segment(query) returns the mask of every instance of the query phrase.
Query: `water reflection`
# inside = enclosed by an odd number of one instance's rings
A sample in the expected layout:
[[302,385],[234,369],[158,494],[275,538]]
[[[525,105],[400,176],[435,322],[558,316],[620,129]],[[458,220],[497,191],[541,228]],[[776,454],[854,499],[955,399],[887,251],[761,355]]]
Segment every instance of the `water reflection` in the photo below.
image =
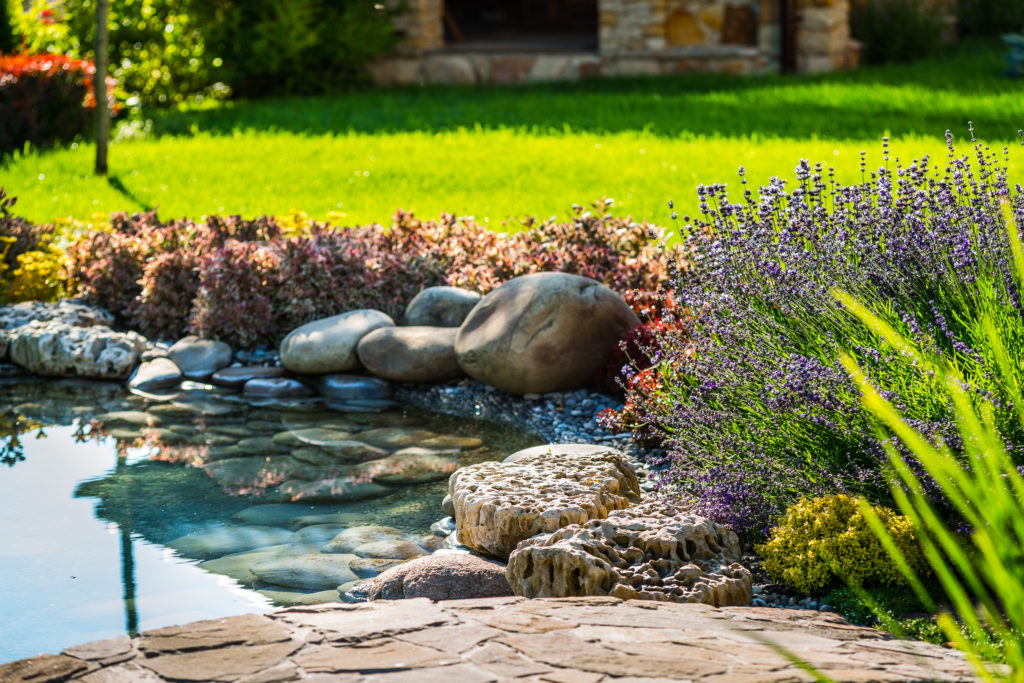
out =
[[[229,395],[193,391],[162,401],[128,395],[120,386],[99,382],[0,381],[0,459],[9,467],[0,469],[0,518],[8,546],[0,548],[0,581],[12,591],[10,618],[0,630],[0,659],[10,659],[69,644],[188,620],[251,611],[263,605],[305,603],[339,599],[341,589],[442,543],[445,530],[435,527],[450,471],[469,463],[498,458],[537,442],[530,435],[481,423],[416,412],[340,413],[314,403],[249,405]],[[85,519],[76,501],[87,502],[100,525]],[[114,598],[120,608],[119,626],[110,624]],[[119,580],[116,594],[107,592],[110,579]],[[59,564],[71,578],[62,579]]]

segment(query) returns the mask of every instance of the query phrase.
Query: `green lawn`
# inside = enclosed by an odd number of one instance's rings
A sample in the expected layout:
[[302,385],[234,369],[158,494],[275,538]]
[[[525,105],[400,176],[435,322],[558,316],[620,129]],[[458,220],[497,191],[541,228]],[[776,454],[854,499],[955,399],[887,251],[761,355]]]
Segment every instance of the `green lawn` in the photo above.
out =
[[93,149],[88,144],[16,157],[0,166],[0,185],[19,198],[19,212],[37,221],[156,207],[165,218],[215,213],[282,214],[297,208],[318,219],[337,211],[343,223],[385,221],[399,206],[429,217],[445,210],[498,222],[510,216],[564,214],[570,204],[608,196],[633,215],[666,223],[670,198],[683,208],[692,207],[697,183],[732,182],[741,164],[755,185],[774,175],[788,177],[801,157],[835,166],[840,181],[859,179],[859,153],[866,149],[871,167],[881,163],[880,137],[891,135],[894,154],[905,160],[926,153],[945,159],[944,132],[950,128],[961,143],[972,119],[979,137],[995,147],[1009,144],[1014,173],[1024,165],[1024,148],[1017,144],[1017,130],[1024,127],[1024,82],[1003,78],[1001,44],[970,42],[951,48],[948,55],[926,62],[817,77],[763,77],[687,76],[506,88],[417,88],[365,92],[339,97],[241,102],[159,115],[142,134],[137,126],[124,127],[112,148],[110,181],[90,177]]

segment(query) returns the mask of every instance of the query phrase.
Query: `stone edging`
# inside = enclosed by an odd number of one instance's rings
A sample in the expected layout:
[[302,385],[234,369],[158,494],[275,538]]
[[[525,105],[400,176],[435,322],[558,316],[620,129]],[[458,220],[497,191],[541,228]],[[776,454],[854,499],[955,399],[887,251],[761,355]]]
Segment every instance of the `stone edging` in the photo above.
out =
[[478,682],[515,680],[548,683],[675,680],[733,682],[813,680],[800,664],[776,651],[779,646],[835,681],[975,681],[972,670],[962,653],[925,643],[899,640],[872,629],[850,625],[837,616],[810,611],[784,611],[761,608],[713,608],[705,605],[627,601],[604,597],[557,599],[492,598],[435,602],[424,599],[292,608],[262,616],[250,615],[198,622],[69,648],[59,655],[43,655],[0,666],[0,681],[201,681],[268,683],[293,680],[318,681]]

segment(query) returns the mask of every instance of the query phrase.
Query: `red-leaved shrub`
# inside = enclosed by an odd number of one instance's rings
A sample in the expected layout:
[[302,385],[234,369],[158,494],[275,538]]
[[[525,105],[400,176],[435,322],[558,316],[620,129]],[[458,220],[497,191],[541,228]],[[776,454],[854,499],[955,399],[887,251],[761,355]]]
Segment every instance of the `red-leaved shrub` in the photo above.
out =
[[[88,129],[95,103],[92,85],[95,68],[92,63],[61,55],[42,54],[0,56],[0,155],[19,149],[27,142],[40,146],[71,140]],[[108,83],[108,98],[112,101],[114,84],[111,79]]]
[[154,337],[171,338],[190,332],[243,347],[276,343],[292,329],[312,320],[359,308],[374,308],[399,318],[408,302],[425,287],[450,283],[485,293],[508,279],[533,272],[556,271],[575,273],[597,279],[642,305],[666,278],[669,258],[660,247],[661,229],[606,214],[606,203],[597,203],[601,215],[577,208],[570,223],[528,221],[522,232],[500,235],[473,221],[443,213],[439,221],[421,221],[410,213],[398,211],[389,230],[377,225],[338,229],[314,223],[299,236],[286,237],[273,217],[247,221],[237,217],[209,218],[204,225],[186,221],[161,224],[154,214],[114,215],[110,230],[88,233],[68,250],[71,291],[108,308],[123,321]]

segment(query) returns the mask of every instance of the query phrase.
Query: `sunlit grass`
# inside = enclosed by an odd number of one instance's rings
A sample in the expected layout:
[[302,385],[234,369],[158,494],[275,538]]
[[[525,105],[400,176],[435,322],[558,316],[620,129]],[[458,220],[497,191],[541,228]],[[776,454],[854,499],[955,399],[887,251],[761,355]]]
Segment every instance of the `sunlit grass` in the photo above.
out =
[[800,157],[836,166],[839,182],[859,180],[859,152],[869,151],[869,168],[880,164],[880,138],[891,134],[894,153],[906,160],[927,153],[942,157],[947,127],[962,141],[971,119],[981,138],[1011,147],[1011,168],[1015,173],[1024,159],[1015,136],[1024,123],[1024,84],[1000,76],[1000,48],[993,44],[967,44],[948,57],[909,66],[878,68],[813,78],[696,76],[602,81],[516,88],[419,88],[366,92],[340,97],[233,103],[159,115],[146,133],[115,143],[111,150],[111,182],[91,177],[93,150],[89,145],[17,156],[0,165],[0,185],[20,198],[19,212],[36,221],[157,207],[163,217],[197,216],[210,213],[281,214],[297,208],[320,220],[337,211],[345,223],[385,222],[399,206],[427,217],[446,211],[489,219],[493,225],[508,217],[564,215],[569,206],[608,195],[633,216],[668,223],[667,201],[674,200],[680,213],[694,210],[694,188],[698,183],[735,182],[737,166],[744,166],[753,185],[776,175],[788,178]]

